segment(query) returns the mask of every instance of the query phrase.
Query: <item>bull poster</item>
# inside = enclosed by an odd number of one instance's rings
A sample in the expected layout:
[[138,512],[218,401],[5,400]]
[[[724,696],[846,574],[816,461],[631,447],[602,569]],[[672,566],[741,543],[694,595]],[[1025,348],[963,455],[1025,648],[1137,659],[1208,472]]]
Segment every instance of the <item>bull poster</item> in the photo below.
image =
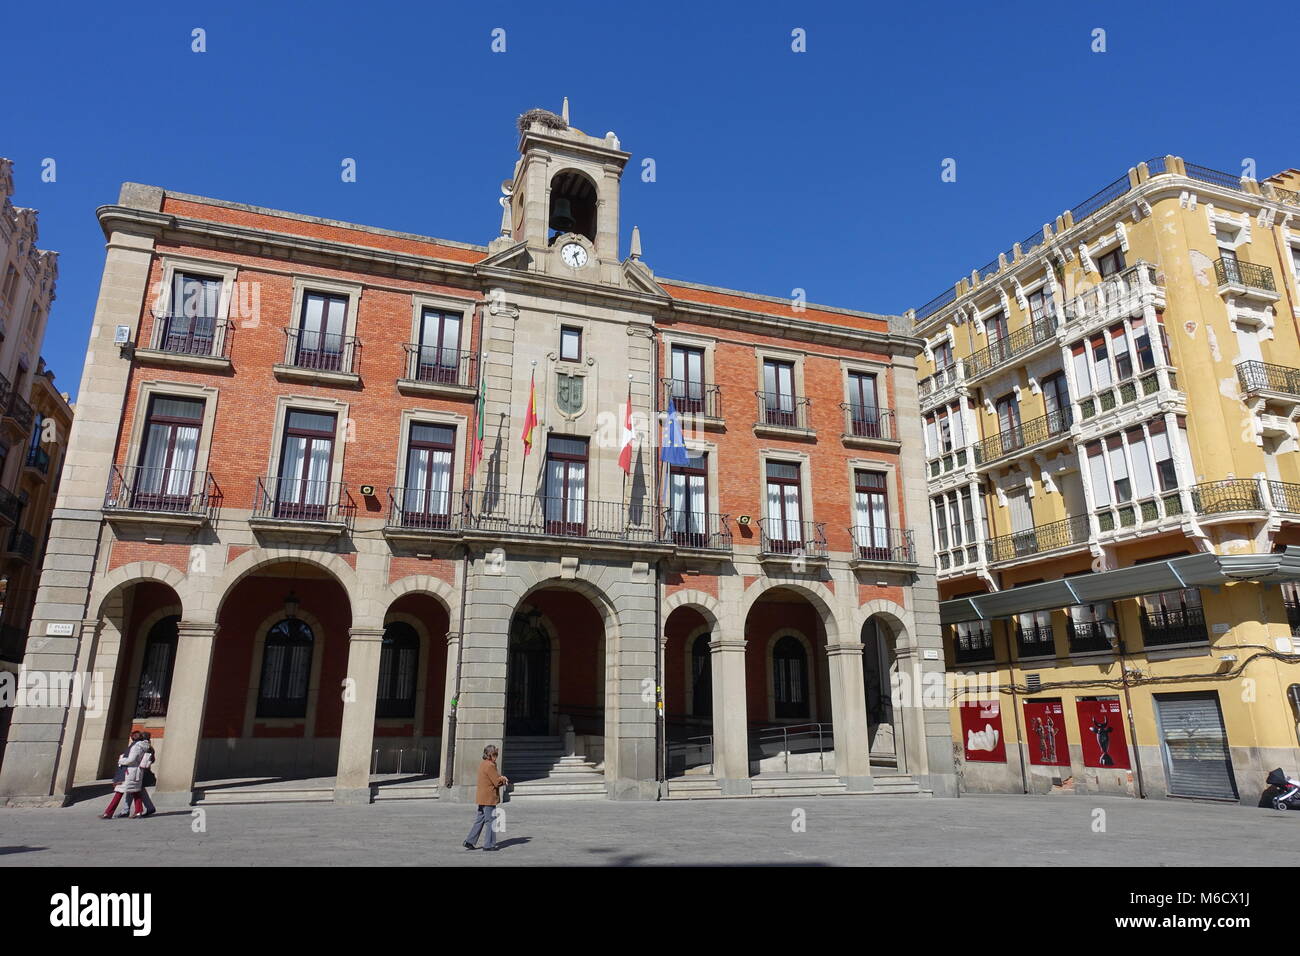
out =
[[1076,703],[1084,763],[1087,767],[1108,769],[1112,768],[1127,769],[1131,767],[1124,727],[1124,716],[1122,704],[1118,697],[1079,698]]

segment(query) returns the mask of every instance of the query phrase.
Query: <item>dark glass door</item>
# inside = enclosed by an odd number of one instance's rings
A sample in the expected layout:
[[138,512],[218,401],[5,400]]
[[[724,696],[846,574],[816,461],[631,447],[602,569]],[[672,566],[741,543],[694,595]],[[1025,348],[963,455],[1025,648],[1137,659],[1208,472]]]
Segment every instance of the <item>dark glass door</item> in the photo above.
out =
[[550,730],[550,640],[539,624],[525,615],[517,614],[512,621],[508,655],[507,706],[506,736],[546,736]]

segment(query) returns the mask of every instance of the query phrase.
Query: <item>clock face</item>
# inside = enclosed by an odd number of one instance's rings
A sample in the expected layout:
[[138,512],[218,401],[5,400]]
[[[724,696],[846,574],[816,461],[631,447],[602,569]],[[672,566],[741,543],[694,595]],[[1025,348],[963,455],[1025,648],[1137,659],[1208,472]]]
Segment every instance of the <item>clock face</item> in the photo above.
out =
[[586,249],[580,244],[575,242],[568,242],[561,248],[560,253],[562,261],[567,265],[574,268],[582,268],[587,262],[588,257]]

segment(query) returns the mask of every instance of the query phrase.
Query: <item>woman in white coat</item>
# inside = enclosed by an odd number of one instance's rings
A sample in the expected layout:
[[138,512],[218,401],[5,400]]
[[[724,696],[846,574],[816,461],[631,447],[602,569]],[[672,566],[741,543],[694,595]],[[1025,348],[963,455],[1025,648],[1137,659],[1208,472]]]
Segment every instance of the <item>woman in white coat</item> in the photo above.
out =
[[128,811],[133,801],[137,806],[137,813],[142,812],[142,807],[139,800],[139,794],[142,788],[143,774],[141,763],[150,746],[140,733],[132,732],[131,737],[132,743],[125,755],[119,758],[118,765],[125,768],[124,779],[114,787],[114,796],[102,815],[102,819],[111,819],[124,793],[127,799]]

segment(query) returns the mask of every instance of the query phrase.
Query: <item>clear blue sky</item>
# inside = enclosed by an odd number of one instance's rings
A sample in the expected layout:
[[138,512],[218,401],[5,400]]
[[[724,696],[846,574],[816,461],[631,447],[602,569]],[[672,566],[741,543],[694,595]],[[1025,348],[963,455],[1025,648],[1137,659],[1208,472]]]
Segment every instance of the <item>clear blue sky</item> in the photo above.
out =
[[[103,261],[103,240],[93,213],[128,181],[462,241],[487,243],[499,225],[498,184],[512,172],[518,113],[571,98],[573,125],[598,135],[615,130],[638,173],[644,156],[656,159],[657,182],[628,176],[623,195],[623,255],[633,223],[642,229],[646,262],[660,275],[782,296],[802,287],[811,301],[888,313],[915,307],[1145,158],[1170,152],[1230,172],[1252,157],[1262,177],[1300,162],[1294,16],[1223,3],[931,4],[654,2],[650,4],[275,2],[157,4],[13,3],[5,13],[5,67],[16,92],[0,109],[0,154],[16,160],[16,203],[40,209],[41,246],[61,252],[58,292],[44,351],[61,387],[75,394]],[[340,181],[342,158],[358,160],[358,182]],[[207,53],[189,50],[194,27],[206,29]],[[57,160],[57,182],[40,181],[43,158]],[[957,159],[957,182],[941,182],[941,162]],[[505,29],[507,52],[491,52],[491,30]],[[1106,29],[1107,53],[1091,52],[1094,28]],[[794,28],[806,30],[807,53],[791,52]]]

